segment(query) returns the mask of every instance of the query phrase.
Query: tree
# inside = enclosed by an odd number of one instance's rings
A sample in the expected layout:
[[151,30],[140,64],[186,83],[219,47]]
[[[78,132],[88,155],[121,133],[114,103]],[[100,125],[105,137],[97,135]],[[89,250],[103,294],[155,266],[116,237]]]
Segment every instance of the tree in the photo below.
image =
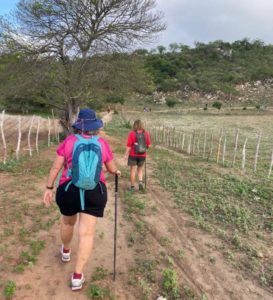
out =
[[[57,92],[60,104],[64,111],[64,123],[67,128],[75,117],[79,105],[92,97],[91,82],[96,67],[106,54],[132,49],[137,44],[147,42],[154,36],[166,28],[162,21],[162,13],[154,11],[155,0],[20,0],[13,16],[15,21],[2,18],[0,34],[2,45],[2,52],[19,53],[26,55],[46,68],[45,74],[47,84],[52,84],[53,89],[47,89],[47,97],[53,103]],[[102,76],[103,70],[97,70],[96,76]],[[110,57],[115,59],[115,54]]]

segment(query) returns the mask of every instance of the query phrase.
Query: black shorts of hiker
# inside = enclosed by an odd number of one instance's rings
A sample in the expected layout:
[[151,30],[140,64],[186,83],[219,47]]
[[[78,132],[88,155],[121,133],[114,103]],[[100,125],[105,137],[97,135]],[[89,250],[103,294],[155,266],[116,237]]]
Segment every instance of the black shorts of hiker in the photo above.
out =
[[[58,188],[56,192],[56,202],[62,215],[60,235],[61,239],[60,254],[60,258],[62,262],[69,262],[71,258],[71,251],[76,251],[74,271],[71,277],[71,286],[72,290],[80,290],[85,280],[83,272],[92,251],[97,218],[103,216],[104,209],[107,202],[107,191],[102,166],[104,165],[109,173],[120,176],[120,172],[117,168],[113,160],[112,152],[106,140],[99,136],[100,129],[104,126],[102,120],[96,118],[95,112],[90,109],[82,109],[79,113],[77,120],[72,126],[75,130],[74,134],[70,134],[59,146],[57,150],[57,154],[49,175],[43,201],[47,207],[52,204],[54,184],[59,172],[62,170]],[[72,250],[71,243],[73,237],[74,227],[78,220],[78,245]]]
[[144,190],[143,177],[143,167],[145,163],[147,155],[147,151],[151,144],[150,137],[149,133],[145,130],[144,125],[142,121],[138,119],[134,122],[133,126],[133,130],[129,132],[127,140],[127,146],[125,156],[124,158],[127,160],[128,165],[130,168],[130,186],[129,191],[134,191],[135,189],[136,174],[137,174],[138,180],[139,190]]

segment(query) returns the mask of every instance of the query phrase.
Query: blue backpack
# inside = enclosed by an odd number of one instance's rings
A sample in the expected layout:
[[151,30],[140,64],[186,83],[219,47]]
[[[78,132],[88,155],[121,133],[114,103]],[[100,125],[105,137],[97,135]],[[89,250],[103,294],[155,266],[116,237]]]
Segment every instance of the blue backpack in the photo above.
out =
[[100,176],[102,168],[102,158],[101,145],[98,141],[99,137],[95,136],[89,139],[85,139],[80,135],[76,133],[77,140],[74,145],[72,159],[72,167],[68,171],[67,177],[73,177],[64,190],[67,191],[72,183],[79,188],[80,195],[81,205],[82,210],[84,210],[84,200],[85,190],[92,190],[96,187],[100,180]]

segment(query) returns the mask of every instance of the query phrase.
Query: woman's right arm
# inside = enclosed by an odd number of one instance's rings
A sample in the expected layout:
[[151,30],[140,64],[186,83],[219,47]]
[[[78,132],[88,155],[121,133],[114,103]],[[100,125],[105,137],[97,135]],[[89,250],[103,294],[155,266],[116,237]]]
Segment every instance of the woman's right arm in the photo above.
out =
[[62,156],[57,155],[53,164],[51,168],[47,182],[47,186],[45,191],[43,200],[44,204],[48,207],[52,203],[53,199],[53,193],[54,183],[57,177],[59,172],[62,168],[64,164],[64,157]]
[[118,175],[119,177],[121,174],[121,173],[118,169],[114,161],[114,160],[109,161],[111,162],[106,162],[105,164],[106,168],[109,173]]

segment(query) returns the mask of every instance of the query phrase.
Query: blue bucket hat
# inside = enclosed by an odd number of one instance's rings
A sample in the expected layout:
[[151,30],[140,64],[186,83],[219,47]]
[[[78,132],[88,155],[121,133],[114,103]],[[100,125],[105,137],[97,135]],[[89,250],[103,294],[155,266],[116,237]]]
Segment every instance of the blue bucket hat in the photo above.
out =
[[78,115],[78,117],[76,121],[72,126],[74,128],[78,129],[82,131],[94,131],[99,129],[103,127],[103,121],[100,119],[98,119],[97,120],[95,111],[87,108],[83,109],[81,109]]

